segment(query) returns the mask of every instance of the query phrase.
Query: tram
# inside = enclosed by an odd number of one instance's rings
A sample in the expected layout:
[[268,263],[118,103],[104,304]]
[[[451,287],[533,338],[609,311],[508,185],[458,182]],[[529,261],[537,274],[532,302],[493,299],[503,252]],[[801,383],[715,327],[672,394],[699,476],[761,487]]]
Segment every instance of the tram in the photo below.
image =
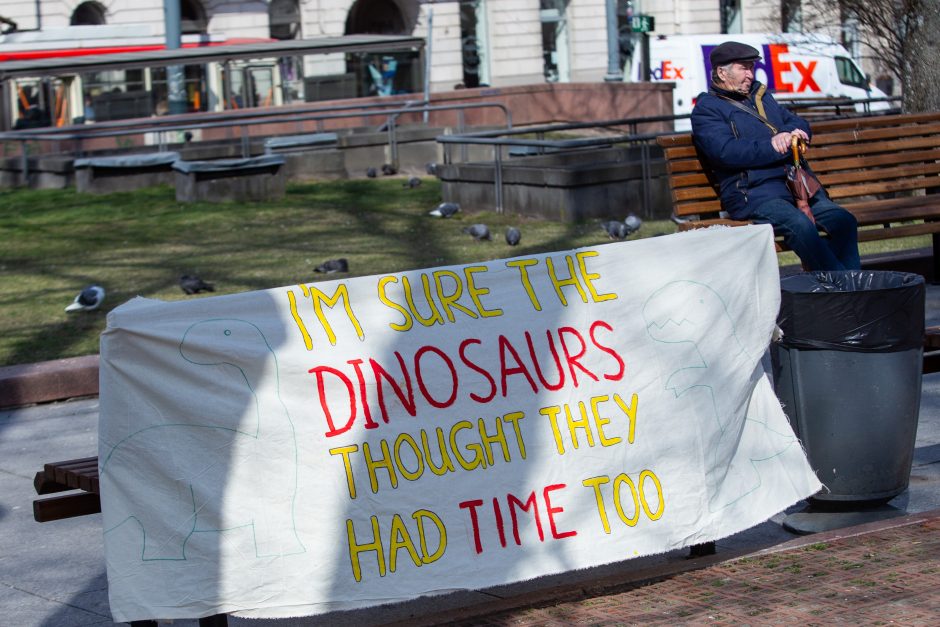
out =
[[273,106],[330,99],[419,92],[423,83],[423,39],[414,37],[358,35],[304,40],[236,39],[207,34],[183,35],[180,49],[167,50],[162,36],[154,35],[149,25],[76,26],[0,35],[0,130],[53,127],[169,114],[167,77],[172,66],[181,68],[188,112],[203,112]]

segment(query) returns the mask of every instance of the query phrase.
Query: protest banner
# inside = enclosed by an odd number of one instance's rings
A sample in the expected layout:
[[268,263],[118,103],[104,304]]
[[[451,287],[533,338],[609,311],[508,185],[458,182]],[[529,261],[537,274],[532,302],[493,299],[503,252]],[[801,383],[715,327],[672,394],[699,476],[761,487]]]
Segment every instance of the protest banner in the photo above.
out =
[[477,589],[663,552],[728,536],[765,520],[820,488],[761,367],[779,306],[779,276],[769,225],[707,230],[489,262],[296,285],[262,291],[173,302],[134,299],[111,312],[101,346],[100,482],[111,609],[115,620],[192,618],[224,613],[258,617],[300,616],[404,600],[459,589]]

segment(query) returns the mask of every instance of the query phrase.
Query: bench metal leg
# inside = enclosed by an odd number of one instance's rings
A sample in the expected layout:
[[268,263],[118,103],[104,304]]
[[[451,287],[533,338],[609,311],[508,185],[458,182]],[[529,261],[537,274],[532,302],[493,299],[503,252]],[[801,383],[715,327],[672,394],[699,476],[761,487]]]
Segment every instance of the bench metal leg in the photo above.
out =
[[697,558],[716,554],[716,545],[714,541],[711,541],[700,544],[692,545],[689,552],[689,558]]
[[940,233],[934,233],[932,236],[932,253],[931,266],[932,276],[930,279],[932,284],[940,284]]

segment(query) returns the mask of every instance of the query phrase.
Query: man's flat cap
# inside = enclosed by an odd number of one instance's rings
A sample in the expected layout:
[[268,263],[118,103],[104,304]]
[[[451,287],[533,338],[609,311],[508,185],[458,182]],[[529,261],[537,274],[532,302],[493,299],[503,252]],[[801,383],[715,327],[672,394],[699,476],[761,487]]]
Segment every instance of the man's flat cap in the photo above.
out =
[[752,61],[760,59],[760,52],[752,46],[734,41],[729,41],[719,45],[712,50],[710,54],[711,67],[715,67],[737,61]]

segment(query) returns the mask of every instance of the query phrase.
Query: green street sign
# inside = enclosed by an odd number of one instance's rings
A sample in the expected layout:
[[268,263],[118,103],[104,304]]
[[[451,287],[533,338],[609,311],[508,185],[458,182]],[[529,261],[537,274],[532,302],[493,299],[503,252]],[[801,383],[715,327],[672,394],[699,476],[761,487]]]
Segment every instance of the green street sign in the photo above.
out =
[[654,16],[648,15],[635,15],[632,17],[631,26],[632,32],[643,33],[650,32],[655,30],[655,20]]

